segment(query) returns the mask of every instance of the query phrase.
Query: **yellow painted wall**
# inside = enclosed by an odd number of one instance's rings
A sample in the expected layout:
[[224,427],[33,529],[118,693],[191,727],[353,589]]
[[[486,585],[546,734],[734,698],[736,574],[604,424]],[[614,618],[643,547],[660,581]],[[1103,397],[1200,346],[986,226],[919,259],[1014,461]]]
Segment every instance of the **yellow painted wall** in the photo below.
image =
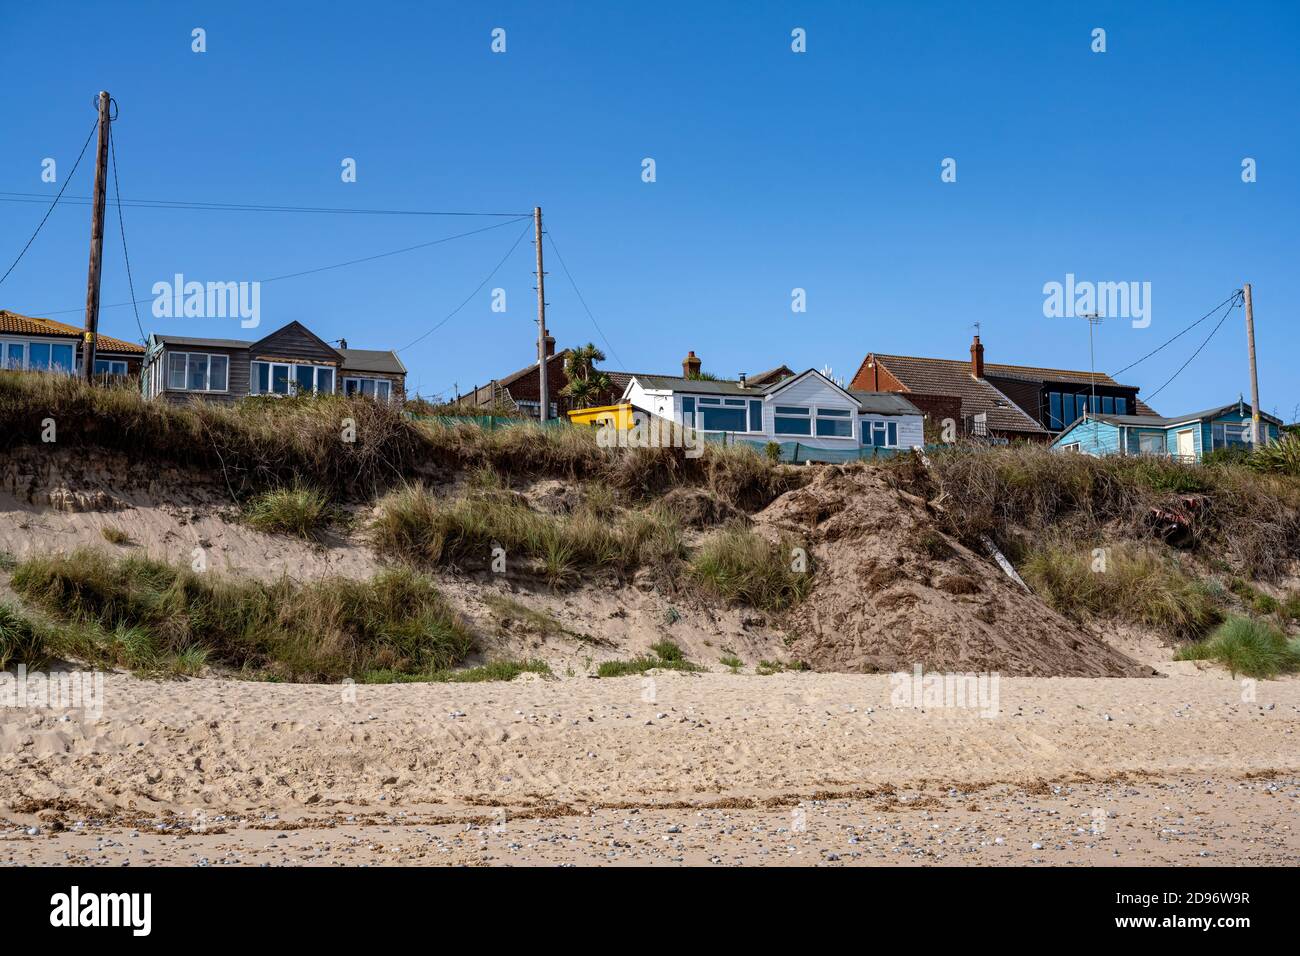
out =
[[621,430],[627,430],[632,428],[634,423],[634,408],[629,402],[615,405],[600,406],[570,411],[567,414],[572,424],[596,427],[605,424],[610,424]]

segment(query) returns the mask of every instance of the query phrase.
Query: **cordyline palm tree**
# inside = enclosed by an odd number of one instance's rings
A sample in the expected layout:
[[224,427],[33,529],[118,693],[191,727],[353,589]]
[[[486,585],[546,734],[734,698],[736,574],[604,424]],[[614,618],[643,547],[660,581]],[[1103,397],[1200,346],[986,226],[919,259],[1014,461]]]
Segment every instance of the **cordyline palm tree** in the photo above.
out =
[[606,360],[606,355],[590,342],[584,346],[571,350],[565,361],[565,373],[569,383],[560,392],[570,399],[575,408],[588,408],[596,404],[599,396],[608,392],[613,386],[607,374],[596,369],[594,363]]

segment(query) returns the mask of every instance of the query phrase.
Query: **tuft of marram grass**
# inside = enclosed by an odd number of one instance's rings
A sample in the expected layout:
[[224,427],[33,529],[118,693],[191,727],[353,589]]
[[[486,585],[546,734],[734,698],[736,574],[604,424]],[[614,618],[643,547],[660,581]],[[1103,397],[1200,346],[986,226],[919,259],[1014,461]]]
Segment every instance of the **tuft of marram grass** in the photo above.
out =
[[114,526],[106,526],[101,529],[101,534],[104,539],[112,544],[120,546],[127,546],[134,543],[127,533],[121,529]]
[[651,669],[663,669],[690,673],[705,670],[702,666],[689,661],[679,646],[674,642],[664,639],[652,645],[650,654],[627,660],[606,661],[599,664],[597,670],[597,676],[601,678],[626,676],[642,674]]
[[1122,545],[1106,549],[1104,570],[1095,570],[1093,553],[1051,546],[1032,553],[1020,571],[1035,592],[1056,610],[1076,619],[1110,619],[1143,624],[1183,639],[1200,637],[1223,619],[1221,603],[1211,588],[1191,577],[1174,558],[1163,556],[1150,549]]
[[1262,621],[1241,617],[1233,617],[1223,623],[1208,639],[1186,645],[1177,652],[1175,660],[1215,660],[1230,670],[1234,678],[1239,674],[1258,679],[1267,679],[1300,670],[1300,642],[1288,639],[1282,631]]
[[419,483],[393,491],[380,501],[369,531],[372,545],[380,554],[423,565],[487,565],[496,546],[505,549],[506,561],[537,560],[546,579],[556,586],[574,584],[584,572],[610,569],[623,574],[643,565],[667,567],[679,560],[685,553],[680,527],[666,511],[656,508],[634,513],[618,523],[582,507],[570,515],[556,516],[535,512],[515,493],[486,490],[449,500],[441,498]]
[[30,668],[42,668],[49,659],[45,629],[29,618],[12,604],[0,603],[0,671],[22,664]]
[[254,675],[286,680],[329,681],[380,671],[428,675],[457,665],[473,647],[473,636],[428,578],[408,569],[391,570],[366,581],[332,577],[300,585],[285,578],[269,583],[194,571],[138,556],[116,559],[87,549],[68,556],[37,557],[20,562],[11,581],[20,594],[66,620],[71,626],[59,629],[69,656],[105,665],[149,669],[149,664],[183,673],[213,662]]
[[790,538],[775,544],[739,523],[731,523],[705,540],[690,559],[688,567],[690,577],[701,589],[716,596],[763,610],[780,610],[796,604],[806,596],[812,585],[812,569],[795,570],[797,542]]
[[292,535],[304,538],[313,538],[332,520],[333,514],[328,498],[319,489],[296,482],[292,484],[257,494],[244,506],[244,520],[251,526],[266,533]]

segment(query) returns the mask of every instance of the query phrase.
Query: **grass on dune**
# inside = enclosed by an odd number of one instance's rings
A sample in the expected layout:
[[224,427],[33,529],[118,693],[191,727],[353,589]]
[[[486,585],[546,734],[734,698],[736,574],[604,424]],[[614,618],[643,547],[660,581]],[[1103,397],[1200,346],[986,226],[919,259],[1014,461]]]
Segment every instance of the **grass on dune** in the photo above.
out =
[[1104,558],[1094,557],[1091,551],[1051,546],[1031,553],[1020,572],[1036,593],[1053,608],[1073,618],[1111,619],[1143,624],[1180,638],[1199,638],[1223,619],[1222,605],[1212,589],[1188,574],[1177,560],[1148,548],[1120,546],[1106,549]]
[[701,666],[691,662],[687,659],[679,646],[672,641],[663,640],[652,645],[650,654],[631,659],[607,661],[598,664],[597,676],[601,678],[626,676],[642,674],[651,669],[661,669],[685,672],[697,672],[705,669]]
[[134,384],[92,385],[79,378],[39,373],[0,371],[0,446],[41,443],[43,421],[52,417],[58,424],[59,446],[88,446],[121,452],[140,460],[208,469],[238,496],[286,484],[300,478],[334,494],[365,493],[390,484],[396,476],[413,472],[428,450],[426,432],[403,415],[399,406],[340,396],[249,398],[231,405],[195,401],[182,406],[144,399]]
[[689,560],[688,575],[705,591],[721,598],[765,610],[780,610],[796,604],[806,596],[812,585],[812,570],[807,564],[807,551],[791,538],[775,544],[739,523],[732,523],[707,538]]
[[1300,639],[1290,639],[1280,630],[1262,621],[1241,617],[1234,617],[1223,623],[1208,639],[1186,645],[1177,652],[1175,660],[1213,660],[1228,668],[1234,677],[1241,675],[1261,679],[1267,679],[1300,670]]
[[1276,474],[1260,474],[1241,464],[1192,464],[1151,456],[1094,456],[1063,453],[1032,444],[1002,448],[955,446],[931,454],[933,472],[925,472],[913,456],[898,456],[883,465],[897,483],[932,500],[942,498],[948,532],[970,542],[985,532],[1006,548],[1013,546],[1016,528],[1040,535],[1063,533],[1089,540],[1104,532],[1112,538],[1151,538],[1153,508],[1182,508],[1186,497],[1193,496],[1191,547],[1232,559],[1238,568],[1269,579],[1283,574],[1300,549],[1300,481]]
[[18,593],[71,625],[58,630],[61,654],[104,665],[148,669],[152,662],[189,672],[208,662],[286,680],[327,681],[381,671],[410,675],[436,673],[456,666],[473,647],[473,636],[428,578],[408,569],[391,570],[366,581],[332,577],[300,585],[285,578],[269,583],[193,571],[139,556],[116,559],[87,549],[70,555],[32,558],[19,563],[11,579]]
[[497,546],[504,550],[504,562],[535,561],[548,581],[557,585],[574,584],[582,573],[603,568],[625,573],[643,565],[669,565],[685,555],[680,526],[661,508],[632,513],[620,522],[582,507],[570,515],[557,516],[536,512],[514,493],[490,488],[452,499],[443,498],[417,483],[394,491],[381,500],[370,530],[372,545],[381,554],[420,564],[490,566]]
[[404,414],[402,406],[343,396],[249,397],[230,405],[195,400],[183,406],[144,399],[134,385],[96,386],[74,377],[32,372],[0,371],[0,447],[40,443],[46,419],[57,420],[59,445],[94,447],[125,453],[137,459],[208,469],[238,498],[301,481],[334,498],[370,494],[414,477],[430,465],[464,469],[489,466],[515,478],[561,477],[598,480],[630,497],[653,495],[677,485],[705,485],[741,508],[759,508],[803,479],[795,470],[773,467],[752,447],[706,444],[700,457],[688,458],[681,448],[609,449],[599,447],[592,429],[565,426],[547,427],[526,423],[496,428],[415,420]]
[[539,660],[499,660],[475,667],[456,670],[445,669],[426,674],[404,674],[392,671],[372,671],[362,676],[362,683],[399,683],[422,682],[471,683],[495,681],[509,681],[524,673],[534,673],[550,677],[552,672],[548,664]]
[[46,630],[28,617],[12,604],[0,603],[0,670],[6,670],[21,664],[34,669],[43,667],[49,658],[46,639]]
[[267,533],[291,535],[304,538],[313,538],[333,519],[333,511],[327,497],[319,489],[297,482],[257,494],[244,505],[244,519],[250,526]]

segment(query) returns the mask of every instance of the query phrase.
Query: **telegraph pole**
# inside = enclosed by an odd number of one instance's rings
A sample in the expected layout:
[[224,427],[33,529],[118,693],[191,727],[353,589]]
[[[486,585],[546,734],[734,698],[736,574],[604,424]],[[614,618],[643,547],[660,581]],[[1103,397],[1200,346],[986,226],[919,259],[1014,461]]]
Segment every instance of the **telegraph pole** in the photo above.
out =
[[109,141],[111,96],[102,90],[98,96],[99,123],[98,128],[98,143],[93,203],[90,254],[88,275],[84,338],[82,352],[84,378],[89,382],[93,376],[99,310],[104,220],[106,195],[106,177]]
[[1252,410],[1252,446],[1258,448],[1260,443],[1260,424],[1259,397],[1257,373],[1251,285],[1247,283],[1243,285],[1244,306],[1248,346],[1251,388]]
[[547,366],[544,279],[542,237],[543,237],[541,207],[534,207],[538,309],[538,352],[539,374],[539,421],[544,423],[548,419],[549,409],[549,399]]

